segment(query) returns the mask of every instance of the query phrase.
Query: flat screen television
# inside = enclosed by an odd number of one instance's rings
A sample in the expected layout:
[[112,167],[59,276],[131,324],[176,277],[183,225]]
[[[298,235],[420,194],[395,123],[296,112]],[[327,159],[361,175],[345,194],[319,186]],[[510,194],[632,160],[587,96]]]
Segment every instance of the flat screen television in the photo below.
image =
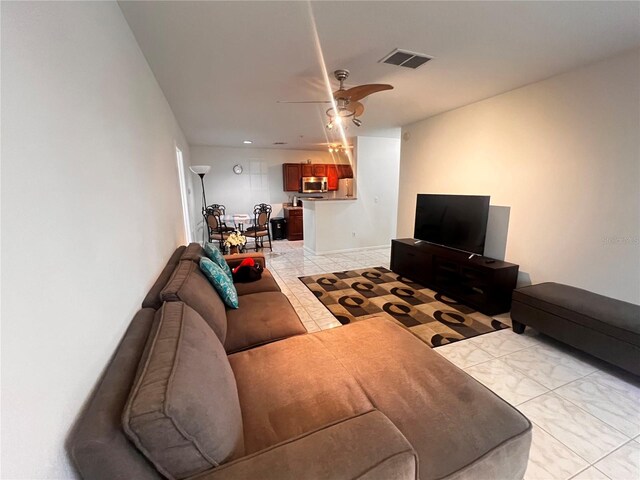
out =
[[481,255],[484,251],[490,196],[463,195],[417,194],[414,238],[425,241]]

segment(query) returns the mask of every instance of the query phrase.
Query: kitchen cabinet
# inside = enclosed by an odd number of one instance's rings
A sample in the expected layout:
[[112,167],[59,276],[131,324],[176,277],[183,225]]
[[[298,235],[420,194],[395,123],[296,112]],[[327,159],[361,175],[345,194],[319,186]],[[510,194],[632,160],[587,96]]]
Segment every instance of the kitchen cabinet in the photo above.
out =
[[313,165],[311,164],[301,164],[301,176],[304,177],[310,177],[314,176],[313,173]]
[[301,180],[301,164],[297,163],[291,164],[283,164],[283,190],[286,191],[297,192],[300,190]]
[[299,192],[301,184],[301,177],[327,177],[328,181],[328,191],[338,191],[338,180],[344,178],[353,178],[353,170],[350,164],[318,164],[296,163],[285,163],[283,166],[283,191],[288,192]]
[[285,213],[285,218],[287,222],[287,240],[292,241],[303,240],[303,209],[299,207],[297,208],[291,208],[285,207],[284,211]]
[[327,176],[326,165],[324,164],[310,164],[303,163],[301,166],[301,173],[303,177],[323,177]]
[[326,164],[326,174],[328,181],[327,183],[329,191],[338,191],[338,182],[339,178],[338,173],[338,166],[333,164]]
[[346,178],[353,178],[353,170],[350,164],[339,164],[338,166],[337,164],[338,170],[338,177],[339,179]]
[[313,169],[312,167],[313,175],[315,177],[326,177],[327,175],[327,171],[326,169],[327,165],[323,164],[312,164]]

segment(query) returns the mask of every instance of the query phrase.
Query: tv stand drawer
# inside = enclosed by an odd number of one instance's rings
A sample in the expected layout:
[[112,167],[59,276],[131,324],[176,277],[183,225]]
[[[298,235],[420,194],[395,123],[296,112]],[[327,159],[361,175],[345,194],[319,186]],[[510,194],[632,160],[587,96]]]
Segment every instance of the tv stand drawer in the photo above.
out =
[[391,270],[406,278],[423,283],[427,283],[431,273],[432,255],[419,249],[414,248],[410,245],[392,243],[391,262]]

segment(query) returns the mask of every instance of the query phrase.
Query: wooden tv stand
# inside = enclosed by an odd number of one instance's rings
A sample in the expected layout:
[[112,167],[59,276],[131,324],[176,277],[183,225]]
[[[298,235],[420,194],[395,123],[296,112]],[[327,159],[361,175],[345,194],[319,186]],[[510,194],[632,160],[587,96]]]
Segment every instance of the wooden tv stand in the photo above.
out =
[[475,256],[469,260],[469,253],[409,238],[392,240],[391,257],[391,270],[398,274],[454,299],[487,315],[496,315],[510,310],[512,292],[516,285],[518,270],[518,265],[481,256]]

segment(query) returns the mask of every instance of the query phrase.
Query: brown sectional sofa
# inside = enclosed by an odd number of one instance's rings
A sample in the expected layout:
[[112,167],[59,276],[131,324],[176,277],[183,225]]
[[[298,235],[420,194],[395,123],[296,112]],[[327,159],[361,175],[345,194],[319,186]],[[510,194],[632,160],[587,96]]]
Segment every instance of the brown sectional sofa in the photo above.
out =
[[[134,318],[105,373],[71,435],[68,447],[80,474],[84,479],[158,479],[162,478],[233,479],[523,479],[531,441],[531,423],[515,409],[431,349],[406,330],[384,319],[371,319],[316,334],[300,334],[300,322],[285,296],[280,291],[253,289],[241,296],[238,310],[228,310],[204,295],[219,297],[202,282],[196,264],[202,252],[192,245],[171,257],[172,272],[160,274],[161,289],[155,284],[144,302],[160,302],[158,308],[143,308]],[[262,288],[278,287],[267,274]]]
[[[227,354],[295,335],[305,334],[306,330],[288,299],[281,291],[271,273],[266,268],[261,279],[255,282],[236,284],[239,297],[239,309],[227,308],[215,290],[199,268],[199,260],[205,253],[199,244],[193,243],[182,249],[179,258],[174,254],[147,296],[142,307],[160,308],[164,301],[183,301],[199,313],[214,331],[225,347]],[[248,257],[253,258],[264,267],[266,258],[260,253],[228,256],[227,261],[232,268]],[[166,276],[166,269],[172,269],[170,274]]]

